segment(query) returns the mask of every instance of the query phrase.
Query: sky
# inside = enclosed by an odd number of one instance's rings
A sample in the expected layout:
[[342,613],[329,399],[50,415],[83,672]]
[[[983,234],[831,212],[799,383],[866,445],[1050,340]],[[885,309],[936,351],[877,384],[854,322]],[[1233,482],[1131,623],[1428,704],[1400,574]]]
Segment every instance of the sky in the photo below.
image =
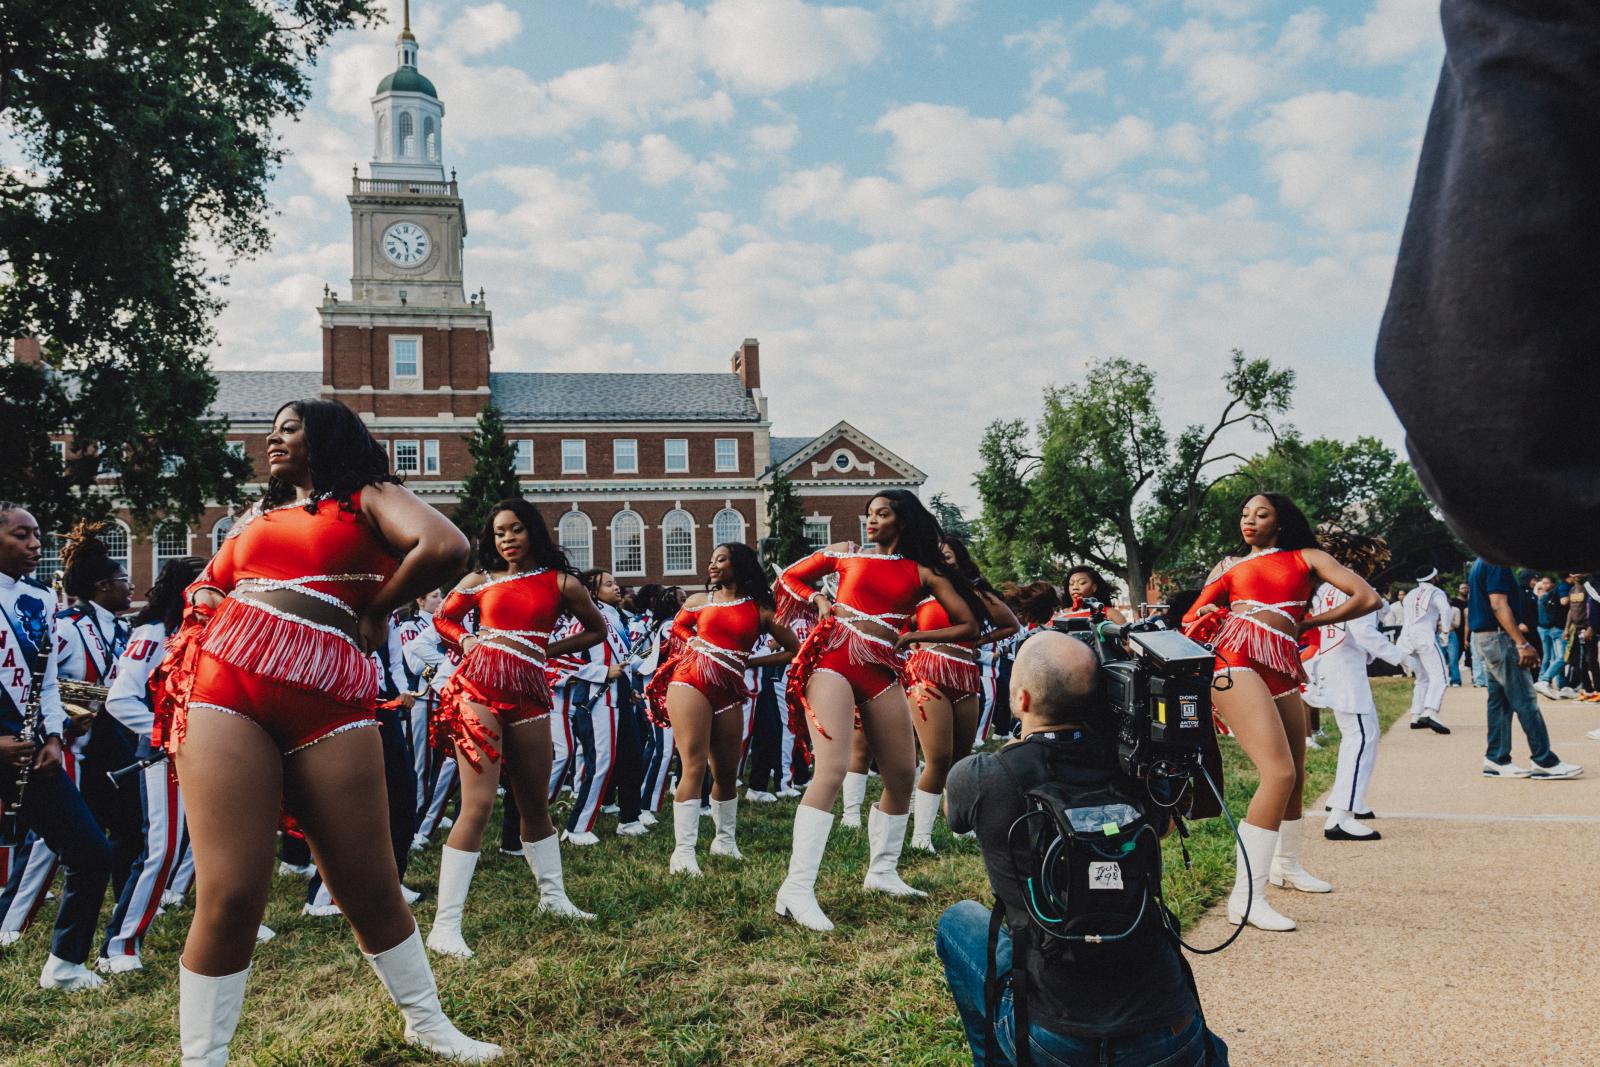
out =
[[[1171,427],[1216,417],[1222,372],[1234,347],[1297,371],[1293,425],[1310,435],[1377,435],[1398,448],[1403,436],[1372,375],[1372,354],[1442,50],[1437,0],[1326,0],[1322,5],[1252,0],[890,0],[856,7],[786,0],[536,0],[482,3],[413,0],[420,66],[444,100],[443,162],[457,171],[468,212],[466,287],[485,287],[494,318],[496,370],[719,371],[745,336],[759,338],[774,435],[810,436],[845,418],[928,473],[925,495],[941,491],[970,506],[978,440],[993,418],[1038,419],[1044,389],[1073,383],[1095,361],[1122,356],[1153,368]],[[219,368],[312,369],[320,366],[319,304],[324,283],[349,294],[351,167],[371,158],[371,91],[394,66],[399,0],[387,25],[341,34],[319,59],[309,108],[280,132],[290,155],[273,182],[274,248],[256,260],[232,264],[214,362]]]

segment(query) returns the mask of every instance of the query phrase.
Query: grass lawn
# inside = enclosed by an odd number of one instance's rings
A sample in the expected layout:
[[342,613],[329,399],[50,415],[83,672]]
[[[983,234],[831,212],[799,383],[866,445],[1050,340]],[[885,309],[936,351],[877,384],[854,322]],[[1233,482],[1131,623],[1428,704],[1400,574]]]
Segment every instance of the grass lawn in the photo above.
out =
[[[933,947],[933,927],[942,909],[964,897],[989,898],[976,844],[936,832],[939,858],[907,853],[901,872],[931,898],[908,903],[859,890],[867,856],[865,831],[835,828],[818,886],[818,898],[839,929],[823,936],[775,917],[771,899],[786,870],[794,801],[740,805],[742,864],[705,855],[711,821],[702,821],[702,880],[667,877],[671,817],[642,839],[613,836],[614,819],[602,818],[600,846],[564,849],[569,892],[576,903],[600,915],[592,925],[573,925],[535,915],[535,886],[523,860],[498,854],[495,819],[467,909],[464,932],[479,954],[472,960],[435,962],[446,1008],[465,1032],[504,1044],[508,1063],[610,1065],[635,1064],[838,1064],[955,1065],[970,1062]],[[234,1062],[267,1064],[438,1063],[401,1042],[401,1022],[341,920],[302,917],[303,881],[278,878],[266,918],[279,937],[258,950],[244,1013],[233,1047]],[[42,993],[35,982],[49,944],[54,904],[16,946],[0,952],[0,1063],[43,1065],[172,1063],[177,1051],[176,963],[187,924],[187,910],[159,917],[145,946],[146,970],[112,979],[104,990],[69,996]],[[1232,887],[1232,840],[1222,819],[1193,827],[1193,870],[1185,871],[1169,840],[1168,899],[1187,924]],[[1234,744],[1224,740],[1228,802],[1241,816],[1256,779]],[[424,930],[431,920],[438,854],[436,847],[415,855],[406,881],[429,894],[416,907]],[[1374,684],[1385,728],[1408,706],[1409,681],[1387,678]],[[1316,798],[1332,784],[1336,746],[1331,744],[1308,759],[1307,798]]]

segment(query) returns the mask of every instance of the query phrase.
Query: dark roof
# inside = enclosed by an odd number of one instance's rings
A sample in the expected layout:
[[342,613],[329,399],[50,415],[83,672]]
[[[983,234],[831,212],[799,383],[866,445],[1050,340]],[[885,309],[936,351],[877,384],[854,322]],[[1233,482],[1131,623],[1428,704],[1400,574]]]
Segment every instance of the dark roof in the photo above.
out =
[[413,67],[401,66],[379,82],[375,95],[381,95],[387,92],[411,92],[420,93],[438,99],[438,95],[432,82]]
[[490,374],[491,398],[507,419],[543,421],[700,421],[704,420],[759,421],[760,414],[755,402],[733,373],[562,373],[504,372]]
[[775,436],[770,439],[771,466],[775,468],[782,465],[802,449],[814,441],[815,437],[779,437]]
[[283,403],[293,400],[319,397],[323,374],[319,371],[224,371],[215,372],[219,391],[210,413],[235,418],[271,418]]

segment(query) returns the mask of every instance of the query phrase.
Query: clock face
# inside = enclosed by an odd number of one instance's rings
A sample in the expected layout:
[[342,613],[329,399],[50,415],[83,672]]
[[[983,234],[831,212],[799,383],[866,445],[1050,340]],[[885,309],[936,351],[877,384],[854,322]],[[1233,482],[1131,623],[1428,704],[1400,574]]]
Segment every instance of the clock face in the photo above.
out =
[[384,231],[381,242],[384,253],[389,260],[398,266],[407,267],[418,266],[427,256],[431,247],[428,235],[423,228],[412,222],[403,221],[392,224]]

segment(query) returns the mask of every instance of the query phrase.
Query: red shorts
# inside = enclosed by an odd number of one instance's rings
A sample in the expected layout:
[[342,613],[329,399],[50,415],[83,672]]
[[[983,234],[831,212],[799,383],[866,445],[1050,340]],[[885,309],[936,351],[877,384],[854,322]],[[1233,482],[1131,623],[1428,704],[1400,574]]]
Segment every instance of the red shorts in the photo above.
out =
[[952,704],[979,692],[981,680],[976,662],[959,658],[939,651],[934,648],[919,648],[911,653],[907,661],[906,674],[910,690],[922,686],[932,690]]
[[291,686],[240,669],[202,651],[196,665],[194,685],[188,697],[187,712],[206,709],[248,719],[265,730],[284,755],[293,754],[329,736],[359,728],[379,725],[370,706],[341,702],[322,693]]
[[748,698],[749,694],[742,676],[723,678],[723,671],[717,674],[718,682],[708,684],[701,667],[688,656],[677,661],[667,684],[671,686],[684,686],[697,690],[707,700],[715,715],[730,709],[742,707]]
[[444,686],[429,726],[431,745],[445,753],[464,756],[469,765],[479,770],[480,752],[498,762],[500,735],[487,724],[464,712],[461,705],[470,702],[491,709],[502,728],[546,719],[551,713],[551,696],[544,668],[522,657],[490,645],[476,645]]
[[858,708],[891,688],[900,685],[899,675],[893,670],[880,664],[865,664],[853,662],[849,646],[845,645],[825,652],[818,662],[814,673],[829,673],[842,677],[850,685]]
[[1270,696],[1274,699],[1298,691],[1302,683],[1302,679],[1285,673],[1263,664],[1240,652],[1219,647],[1214,650],[1218,661],[1213,677],[1226,676],[1231,677],[1233,672],[1247,671],[1258,675],[1266,685]]

